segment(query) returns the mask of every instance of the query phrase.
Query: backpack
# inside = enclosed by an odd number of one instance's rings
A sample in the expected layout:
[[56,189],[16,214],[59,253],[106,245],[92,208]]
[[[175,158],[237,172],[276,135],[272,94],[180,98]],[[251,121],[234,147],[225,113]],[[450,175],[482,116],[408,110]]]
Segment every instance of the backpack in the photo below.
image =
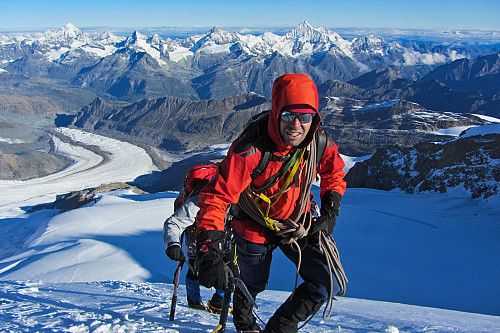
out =
[[200,165],[193,167],[186,173],[186,177],[183,185],[183,189],[179,193],[177,197],[174,202],[174,211],[178,209],[192,196],[198,194],[201,190],[208,182],[215,173],[218,167],[214,164],[207,164],[205,165]]

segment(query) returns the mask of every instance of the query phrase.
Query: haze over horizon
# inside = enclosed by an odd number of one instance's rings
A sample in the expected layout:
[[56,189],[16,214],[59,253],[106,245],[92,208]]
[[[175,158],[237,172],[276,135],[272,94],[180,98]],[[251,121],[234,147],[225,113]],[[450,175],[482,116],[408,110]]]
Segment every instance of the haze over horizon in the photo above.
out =
[[7,0],[2,3],[0,15],[0,30],[46,28],[58,28],[70,22],[79,27],[180,27],[214,27],[293,27],[305,20],[315,27],[338,28],[356,27],[408,29],[500,30],[500,1],[494,0],[474,1],[470,0],[410,1],[382,0],[375,2],[367,0],[350,1],[344,0],[334,1],[312,0],[307,1],[291,0],[278,0],[270,2],[259,0],[249,2],[222,0],[207,2],[200,0],[173,1],[149,0],[139,2],[128,0],[117,2],[110,0],[65,1],[57,0],[38,1],[34,0]]

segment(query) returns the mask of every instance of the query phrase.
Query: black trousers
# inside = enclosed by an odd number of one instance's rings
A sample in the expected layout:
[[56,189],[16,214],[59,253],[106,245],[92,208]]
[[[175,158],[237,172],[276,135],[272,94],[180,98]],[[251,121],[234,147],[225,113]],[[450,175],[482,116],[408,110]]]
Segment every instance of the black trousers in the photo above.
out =
[[[292,244],[282,244],[278,245],[253,243],[246,240],[234,232],[234,239],[236,246],[237,261],[240,271],[240,277],[246,285],[252,295],[256,295],[266,289],[269,278],[273,252],[278,246],[288,259],[289,259],[297,266],[299,259],[299,254]],[[301,250],[302,254],[301,263],[299,274],[303,281],[300,288],[316,303],[323,303],[328,299],[330,288],[330,272],[325,257],[319,248],[317,244],[312,245],[304,245]],[[333,278],[333,290],[332,295],[336,295],[340,288],[335,278]],[[285,279],[293,279],[295,276],[286,276]]]

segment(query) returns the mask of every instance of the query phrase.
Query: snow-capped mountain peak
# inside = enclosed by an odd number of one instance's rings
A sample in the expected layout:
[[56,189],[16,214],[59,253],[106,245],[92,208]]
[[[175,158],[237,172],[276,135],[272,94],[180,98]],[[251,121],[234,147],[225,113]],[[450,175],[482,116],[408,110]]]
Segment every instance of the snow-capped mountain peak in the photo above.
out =
[[59,30],[59,33],[68,38],[77,38],[83,35],[82,31],[77,27],[71,23],[67,23],[66,25]]
[[[335,32],[325,28],[314,28],[307,21],[303,21],[284,35],[278,35],[268,32],[261,35],[242,34],[225,31],[216,26],[205,33],[177,39],[164,39],[158,35],[149,36],[136,31],[125,37],[117,37],[109,33],[98,35],[87,35],[70,23],[56,31],[47,33],[41,37],[27,37],[23,40],[1,38],[0,63],[11,63],[35,53],[40,55],[47,61],[58,64],[72,64],[72,71],[77,73],[79,67],[92,67],[101,59],[115,56],[121,59],[123,54],[132,54],[136,52],[146,52],[158,62],[163,69],[168,71],[164,75],[185,77],[185,68],[192,75],[203,73],[209,68],[229,67],[233,70],[240,67],[251,66],[243,71],[254,70],[260,71],[263,65],[268,66],[267,60],[271,60],[277,57],[294,64],[286,70],[299,71],[309,68],[310,74],[322,80],[326,78],[347,81],[367,72],[386,67],[395,69],[406,75],[413,75],[431,70],[436,66],[459,58],[472,57],[478,49],[471,50],[444,45],[423,47],[415,44],[400,44],[396,42],[387,42],[382,38],[370,35],[366,37],[350,40],[344,39]],[[87,79],[94,81],[103,74],[86,72]],[[264,94],[263,87],[249,89]],[[283,67],[274,62],[280,72]],[[94,71],[100,72],[99,65]],[[78,82],[81,78],[72,78]],[[241,89],[246,89],[243,84]]]
[[[59,61],[61,54],[71,50],[75,54],[83,54],[90,52],[101,57],[110,55],[122,48],[130,48],[147,52],[153,52],[152,56],[158,59],[174,61],[179,61],[193,55],[198,52],[208,56],[218,53],[230,53],[234,50],[242,50],[251,57],[260,56],[268,57],[274,54],[280,54],[286,57],[302,58],[323,52],[330,52],[336,56],[352,58],[362,71],[376,69],[371,67],[369,56],[385,57],[377,61],[378,65],[384,65],[390,67],[395,64],[402,66],[412,66],[423,62],[427,64],[442,63],[451,58],[452,52],[446,52],[428,54],[410,47],[403,47],[395,42],[388,43],[381,38],[372,35],[350,41],[344,39],[335,32],[325,28],[314,28],[306,21],[302,21],[299,25],[282,36],[267,32],[260,36],[246,35],[225,31],[216,26],[204,34],[196,35],[183,39],[165,40],[158,36],[147,36],[137,31],[126,37],[117,37],[108,32],[91,38],[70,22],[57,31],[45,33],[42,38],[31,40],[25,39],[26,43],[33,44],[45,58],[51,61]],[[58,50],[55,54],[46,55],[48,50]],[[9,53],[9,58],[0,60],[12,61],[13,57]],[[16,48],[17,43],[12,40],[12,48]],[[6,41],[2,41],[2,45],[10,44]],[[238,47],[231,47],[238,43]]]
[[56,43],[67,42],[70,40],[88,40],[88,36],[87,36],[78,28],[72,24],[68,23],[57,31],[51,32],[49,31],[44,34],[42,40],[47,43]]
[[354,39],[352,45],[353,49],[356,49],[360,51],[373,51],[382,49],[387,44],[383,38],[377,37],[373,35],[367,35],[369,36]]
[[324,34],[311,26],[308,22],[304,21],[302,21],[297,27],[291,30],[285,35],[286,39],[299,39],[316,40]]
[[226,32],[215,26],[210,30],[202,40],[206,41],[210,41],[218,45],[221,45],[231,43],[235,43],[239,41],[240,40],[240,36],[236,33]]
[[145,41],[149,38],[147,36],[142,34],[138,31],[134,31],[134,32],[130,34],[127,38],[125,42],[125,45],[128,46],[132,44],[135,44],[141,41]]
[[94,40],[101,43],[102,44],[106,45],[110,45],[117,44],[123,41],[124,38],[115,35],[111,32],[108,30],[94,37]]

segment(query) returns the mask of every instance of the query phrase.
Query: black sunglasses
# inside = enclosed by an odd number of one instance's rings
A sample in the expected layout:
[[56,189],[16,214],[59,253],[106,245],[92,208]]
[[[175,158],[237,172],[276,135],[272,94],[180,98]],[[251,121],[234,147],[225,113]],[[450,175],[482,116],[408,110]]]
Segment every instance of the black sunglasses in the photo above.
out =
[[288,111],[283,111],[281,115],[281,119],[288,122],[292,122],[297,118],[301,124],[306,124],[312,121],[313,118],[315,114],[311,113],[296,113]]

